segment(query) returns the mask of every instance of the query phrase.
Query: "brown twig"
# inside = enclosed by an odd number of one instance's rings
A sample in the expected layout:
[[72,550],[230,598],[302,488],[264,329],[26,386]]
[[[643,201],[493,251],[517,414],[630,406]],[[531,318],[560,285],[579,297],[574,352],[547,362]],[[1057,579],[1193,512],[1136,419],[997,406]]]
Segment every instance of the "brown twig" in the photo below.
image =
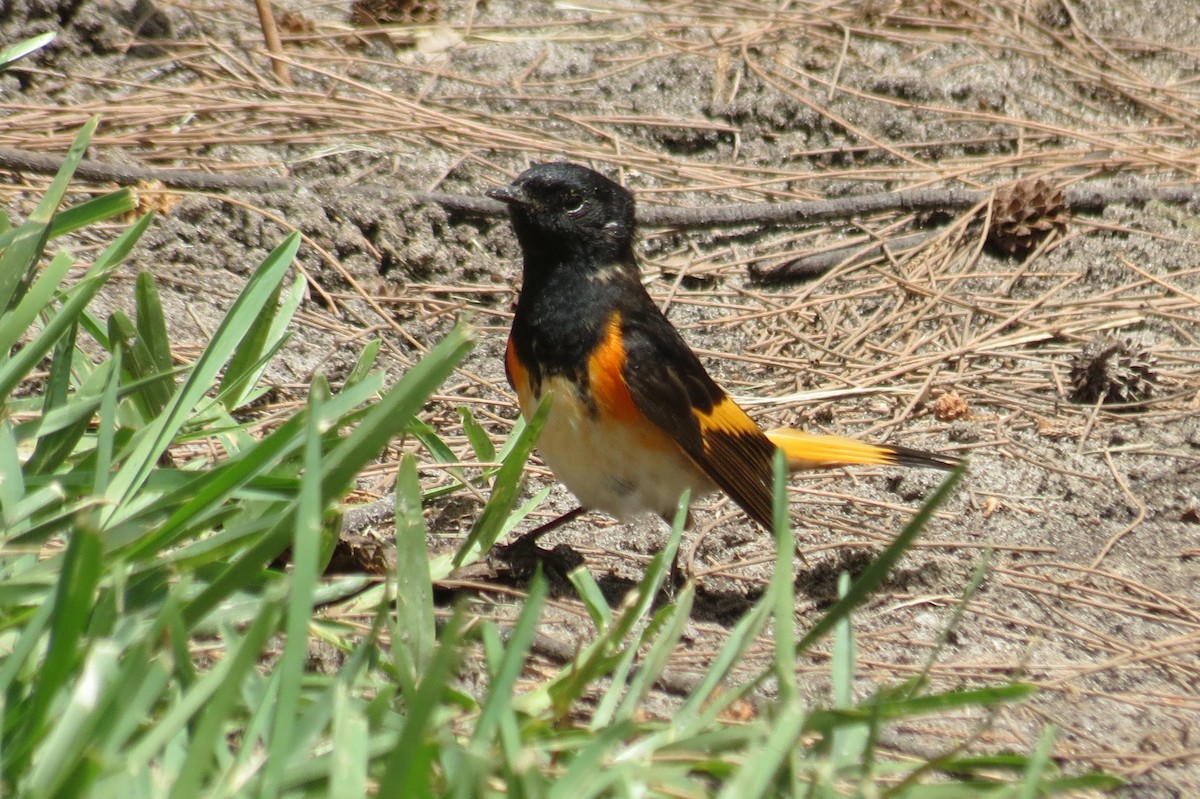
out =
[[260,23],[271,62],[273,72],[284,86],[291,87],[292,82],[287,62],[282,58],[283,50],[270,0],[255,0]]
[[755,279],[765,283],[807,279],[819,276],[840,265],[852,266],[876,259],[889,252],[894,254],[920,248],[934,238],[942,234],[943,230],[930,230],[902,236],[886,241],[859,242],[853,245],[802,256],[768,268],[758,268],[751,264],[750,273]]
[[[158,181],[168,187],[197,190],[294,191],[296,187],[293,181],[265,176],[206,173],[184,170],[116,164],[92,159],[83,159],[75,171],[75,177],[86,181],[113,182],[123,185],[132,185],[145,181]],[[55,174],[62,164],[63,157],[9,147],[0,147],[0,168],[19,173]]]
[[[764,203],[746,203],[705,206],[643,206],[638,213],[638,223],[646,227],[689,229],[784,225],[804,225],[885,213],[966,210],[988,199],[989,191],[948,187],[899,190],[823,200]],[[302,187],[285,178],[220,174],[113,164],[92,159],[82,160],[75,174],[85,180],[110,181],[125,185],[153,179],[173,188],[206,190],[295,191]],[[1145,183],[1128,184],[1092,183],[1073,186],[1064,193],[1067,210],[1074,213],[1097,213],[1114,204],[1142,204],[1152,201],[1180,204],[1200,201],[1200,184],[1161,186]],[[322,191],[356,192],[402,201],[439,204],[452,213],[484,217],[501,217],[505,212],[503,204],[481,196],[434,192],[410,192],[385,186],[321,186]],[[0,167],[16,172],[54,174],[62,163],[62,157],[9,147],[0,147]]]

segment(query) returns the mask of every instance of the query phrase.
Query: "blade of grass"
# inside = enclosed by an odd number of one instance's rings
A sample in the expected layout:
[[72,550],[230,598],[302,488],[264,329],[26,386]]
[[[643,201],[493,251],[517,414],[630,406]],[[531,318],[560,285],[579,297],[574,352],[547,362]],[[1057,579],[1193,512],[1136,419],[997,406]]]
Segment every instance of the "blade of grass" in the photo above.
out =
[[322,431],[317,422],[323,418],[320,407],[324,399],[321,391],[311,391],[308,402],[309,409],[304,452],[304,463],[291,550],[292,571],[286,612],[284,649],[275,670],[278,681],[278,694],[260,792],[265,798],[278,794],[285,768],[294,755],[293,744],[309,646],[308,626],[313,610],[314,591],[321,569],[322,514],[325,504],[321,494]]
[[485,463],[493,462],[496,458],[496,451],[490,435],[483,427],[468,408],[464,406],[459,406],[457,411],[463,426],[464,432],[478,460]]
[[0,49],[0,72],[22,58],[44,47],[56,38],[55,31],[49,31],[21,41]]
[[[61,203],[69,184],[70,179],[82,158],[99,121],[98,117],[93,117],[83,126],[68,150],[63,162],[39,204],[26,222],[13,231],[11,240],[0,255],[0,311],[8,309],[13,298],[20,300],[19,287],[31,278],[37,261],[44,249],[55,212]],[[0,391],[0,396],[8,396],[9,390]]]
[[587,799],[594,796],[608,795],[607,790],[616,775],[611,768],[600,768],[606,757],[611,757],[623,738],[630,734],[633,728],[631,724],[618,722],[589,736],[588,742],[574,755],[562,776],[553,782],[547,799]]
[[528,594],[516,623],[508,640],[498,667],[492,673],[488,693],[472,737],[472,743],[479,752],[490,742],[505,715],[512,713],[512,699],[517,681],[525,665],[549,591],[547,582],[539,569],[529,587]]
[[[253,450],[241,453],[204,474],[198,475],[174,494],[163,498],[162,503],[169,507],[179,506],[151,535],[139,536],[126,555],[131,560],[154,559],[161,550],[175,545],[192,530],[191,523],[196,519],[223,505],[232,494],[266,472],[295,450],[303,439],[301,435],[306,422],[302,414],[286,421],[260,441]],[[374,377],[363,384],[354,386],[331,398],[323,409],[336,419],[375,394],[382,378]],[[109,542],[115,547],[122,542]]]
[[[857,670],[856,653],[850,614],[846,614],[834,627],[830,665],[835,708],[852,708],[855,703],[853,691]],[[843,725],[833,729],[829,742],[830,766],[835,775],[862,762],[868,745],[869,731],[865,725]],[[850,576],[844,572],[839,576],[838,595],[841,599],[849,592]],[[877,723],[878,715],[871,719]]]
[[154,753],[168,741],[159,733],[174,729],[178,732],[184,722],[196,721],[188,738],[186,755],[172,786],[171,799],[188,799],[202,794],[204,778],[218,749],[243,686],[244,677],[256,667],[268,637],[275,631],[283,602],[280,591],[272,590],[264,600],[260,610],[241,639],[229,629],[224,636],[230,651],[211,672],[201,678],[191,693],[205,695],[201,703],[182,701],[169,711],[151,731],[151,735],[133,749],[138,756],[129,758],[134,764]]
[[415,458],[407,453],[399,464],[396,487],[395,524],[397,592],[396,597],[396,616],[405,620],[406,641],[393,641],[393,646],[406,644],[410,651],[410,661],[418,673],[424,670],[433,654],[436,637],[432,582],[424,519],[421,502],[421,491]]
[[28,490],[19,457],[18,447],[10,422],[6,419],[0,422],[0,524],[0,541],[19,535],[28,529],[29,523],[23,511],[18,510]]
[[[40,475],[60,466],[86,433],[91,417],[90,413],[85,416],[81,414],[75,422],[55,430],[39,431],[36,447],[25,467],[29,475]],[[55,346],[44,396],[41,416],[42,420],[57,410],[68,406],[73,357],[76,346],[78,326],[72,324]]]
[[[150,272],[140,272],[135,283],[136,313],[136,335],[149,355],[154,371],[161,373],[161,388],[156,390],[168,399],[175,389],[173,374],[174,366],[171,353],[169,335],[166,318],[153,276]],[[159,407],[159,413],[165,406],[165,399]]]
[[462,653],[463,615],[457,608],[442,632],[438,647],[407,708],[408,713],[398,737],[387,757],[387,766],[379,782],[378,795],[394,797],[421,797],[434,795],[431,779],[430,768],[435,753],[434,746],[426,739],[427,731],[434,718]]
[[239,407],[246,393],[253,385],[259,360],[269,348],[269,334],[280,304],[283,285],[281,280],[275,284],[254,317],[250,320],[232,353],[217,392],[226,409],[231,411]]
[[64,795],[63,788],[76,766],[84,757],[93,740],[93,734],[100,721],[95,712],[97,706],[111,689],[118,677],[119,649],[112,641],[98,641],[79,670],[65,705],[59,713],[35,759],[27,786],[28,796],[34,799]]
[[92,496],[103,496],[110,476],[114,447],[113,440],[117,430],[117,389],[121,379],[122,355],[119,349],[112,358],[108,384],[102,396],[98,420],[98,427],[95,450],[95,466],[92,492]]
[[62,571],[52,599],[53,610],[49,619],[49,644],[34,683],[31,695],[23,702],[20,723],[5,748],[4,771],[7,781],[25,771],[35,749],[46,730],[47,713],[69,680],[86,649],[84,630],[89,617],[102,568],[99,536],[87,529],[78,529],[70,539],[62,563]]
[[129,511],[128,505],[194,408],[212,386],[219,371],[242,340],[251,321],[276,289],[290,265],[299,245],[299,234],[292,234],[269,255],[255,271],[221,323],[188,377],[176,392],[168,408],[147,427],[137,444],[113,479],[106,494],[109,503],[100,521],[106,527],[119,522]]
[[798,700],[795,671],[795,606],[793,564],[795,557],[795,538],[791,527],[786,480],[787,472],[783,450],[777,449],[774,455],[773,524],[776,547],[776,562],[767,593],[773,598],[774,636],[774,654],[773,663],[781,701],[788,704]]
[[[116,351],[122,354],[121,363],[125,373],[126,383],[140,383],[140,387],[129,394],[130,400],[139,411],[143,424],[157,417],[165,408],[173,392],[174,384],[170,379],[170,370],[164,372],[158,368],[153,356],[143,340],[138,334],[133,322],[122,312],[118,310],[110,314],[108,329],[110,342],[116,345]],[[169,381],[165,384],[161,381],[164,376]]]
[[[468,329],[460,326],[456,328],[405,374],[397,384],[374,404],[356,427],[322,462],[321,496],[331,501],[343,494],[362,467],[379,454],[395,434],[401,430],[470,349],[472,342]],[[185,608],[184,615],[189,625],[193,625],[205,616],[228,594],[245,585],[286,546],[289,534],[290,515],[284,515],[260,540],[222,570]]]
[[1049,724],[1044,727],[1036,748],[1028,764],[1018,795],[1018,799],[1037,799],[1042,793],[1043,776],[1052,765],[1050,760],[1057,732],[1057,726]]
[[60,310],[34,339],[21,348],[12,358],[0,366],[0,396],[7,397],[81,316],[86,307],[125,257],[149,224],[151,217],[145,216],[122,234],[104,251],[84,277],[69,290],[67,299]]
[[343,391],[357,384],[367,377],[376,359],[381,347],[381,340],[373,339],[366,343],[359,355],[354,367],[347,376],[343,387]]
[[695,597],[695,584],[689,583],[677,595],[673,606],[662,610],[669,613],[651,647],[642,660],[621,706],[617,711],[615,718],[633,720],[656,682],[665,670],[671,656],[691,621],[691,612]]
[[964,466],[959,466],[947,476],[890,545],[881,552],[858,577],[844,596],[837,601],[813,626],[795,646],[795,656],[801,654],[816,642],[824,638],[841,619],[845,617],[883,583],[887,575],[924,529],[934,512],[948,498],[964,474]]
[[348,688],[339,682],[335,687],[331,748],[331,760],[326,795],[340,799],[359,799],[368,795],[368,746],[370,727],[357,699],[352,698]]
[[500,534],[518,495],[525,464],[547,419],[553,400],[551,394],[541,401],[533,417],[516,436],[496,475],[490,499],[466,538],[451,560],[452,570],[476,561],[492,547]]
[[50,302],[74,262],[73,258],[65,253],[60,253],[51,260],[14,308],[0,315],[0,352],[7,352],[13,348]]
[[70,233],[109,219],[134,212],[138,206],[132,189],[126,187],[86,201],[56,213],[50,225],[49,235],[51,239]]

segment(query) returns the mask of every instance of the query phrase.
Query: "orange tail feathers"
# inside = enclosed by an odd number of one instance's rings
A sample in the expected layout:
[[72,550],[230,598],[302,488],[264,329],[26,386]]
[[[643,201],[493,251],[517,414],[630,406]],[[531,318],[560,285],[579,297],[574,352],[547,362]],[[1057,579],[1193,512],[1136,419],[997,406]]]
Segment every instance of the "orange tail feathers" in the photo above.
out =
[[896,465],[910,467],[921,467],[948,470],[958,465],[961,459],[955,456],[935,453],[894,445],[875,445],[842,436],[809,434],[792,428],[778,428],[766,432],[767,437],[786,454],[790,471],[829,468],[844,465]]

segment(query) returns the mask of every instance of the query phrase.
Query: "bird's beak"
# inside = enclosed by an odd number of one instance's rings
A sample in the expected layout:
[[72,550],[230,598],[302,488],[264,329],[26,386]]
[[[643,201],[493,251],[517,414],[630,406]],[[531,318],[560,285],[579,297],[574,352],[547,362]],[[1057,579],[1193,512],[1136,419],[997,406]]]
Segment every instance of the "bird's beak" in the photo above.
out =
[[522,206],[527,205],[529,201],[520,188],[512,185],[496,188],[485,191],[486,196],[504,203],[510,206]]

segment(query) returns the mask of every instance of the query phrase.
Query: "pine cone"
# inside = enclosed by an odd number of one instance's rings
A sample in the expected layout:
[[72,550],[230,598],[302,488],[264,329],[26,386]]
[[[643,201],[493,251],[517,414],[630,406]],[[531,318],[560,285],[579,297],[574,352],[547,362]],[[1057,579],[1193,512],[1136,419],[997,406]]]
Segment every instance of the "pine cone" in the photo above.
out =
[[1114,336],[1102,336],[1089,341],[1073,359],[1070,371],[1070,380],[1073,388],[1072,399],[1085,403],[1130,403],[1145,400],[1152,395],[1158,379],[1156,360],[1149,350],[1128,339],[1120,339]]
[[356,26],[371,27],[390,24],[426,24],[440,20],[442,13],[442,4],[437,0],[356,0],[353,4],[350,15],[350,22]]
[[1053,231],[1065,231],[1068,217],[1062,190],[1045,180],[1039,179],[1034,181],[1017,181],[997,188],[992,205],[991,227],[988,232],[988,243],[1004,254],[1023,258],[1031,252]]

